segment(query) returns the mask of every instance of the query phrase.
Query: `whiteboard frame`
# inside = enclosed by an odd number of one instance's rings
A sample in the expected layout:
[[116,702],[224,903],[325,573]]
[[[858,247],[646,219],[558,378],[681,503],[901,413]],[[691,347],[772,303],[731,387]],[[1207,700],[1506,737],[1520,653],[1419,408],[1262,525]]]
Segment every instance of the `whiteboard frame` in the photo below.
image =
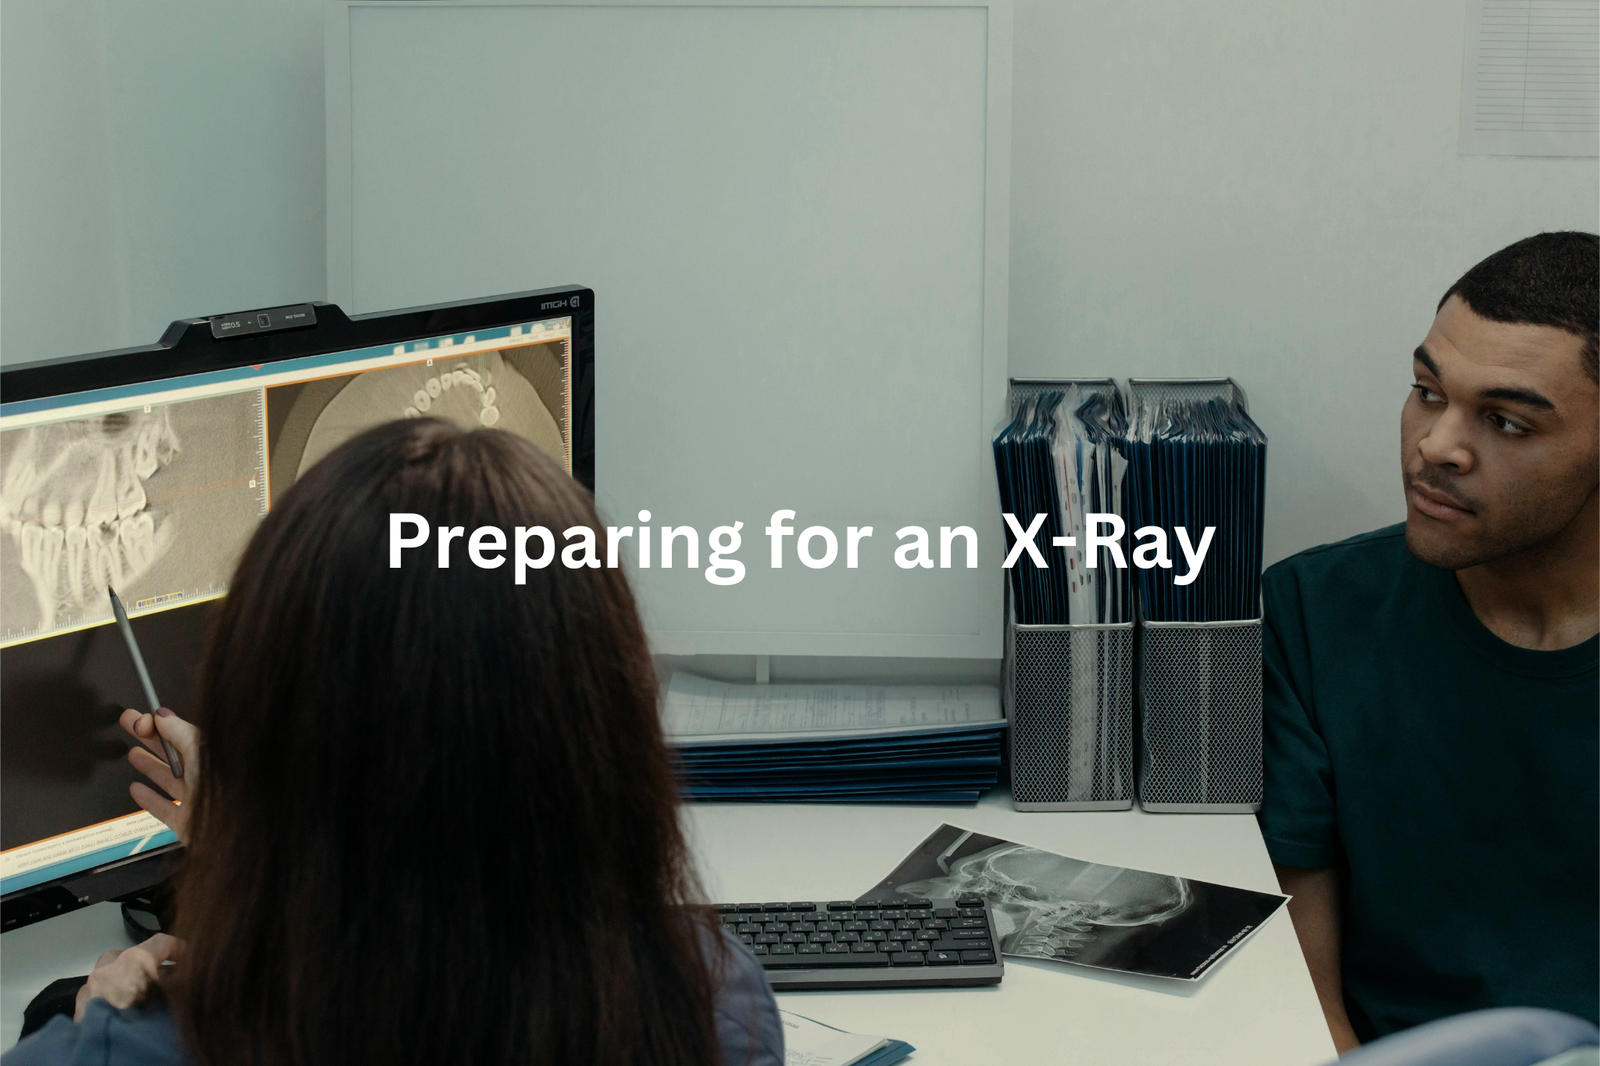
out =
[[[1012,0],[624,0],[566,0],[554,3],[529,0],[344,0],[328,6],[325,41],[327,280],[330,301],[349,305],[354,293],[353,148],[350,36],[350,11],[355,8],[567,7],[818,8],[965,8],[985,11],[987,32],[984,183],[984,255],[982,383],[980,430],[971,445],[987,455],[991,447],[990,431],[1005,414],[1007,398],[1013,40]],[[995,565],[991,592],[978,607],[978,633],[915,633],[751,632],[735,630],[649,630],[652,653],[671,655],[757,655],[1000,659],[1002,655],[1003,575],[997,565],[1004,544],[996,482],[992,476],[984,478],[979,532],[980,566]],[[603,316],[606,292],[596,292]],[[602,346],[596,359],[606,359]]]

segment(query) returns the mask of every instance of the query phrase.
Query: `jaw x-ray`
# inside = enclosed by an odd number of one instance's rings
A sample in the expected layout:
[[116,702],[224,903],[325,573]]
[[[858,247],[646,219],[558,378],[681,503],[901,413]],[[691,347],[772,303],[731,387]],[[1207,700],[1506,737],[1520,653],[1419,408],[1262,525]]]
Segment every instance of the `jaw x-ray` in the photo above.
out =
[[36,637],[111,618],[107,586],[115,587],[132,612],[152,603],[174,603],[217,594],[224,590],[237,554],[263,511],[265,466],[258,393],[250,392],[132,408],[0,432],[0,581],[26,581],[34,596],[6,596],[0,612],[0,641]]
[[1093,863],[989,836],[943,824],[862,899],[935,899],[974,893],[991,903],[1001,950],[1005,954],[1185,980],[1199,979],[1285,903],[1286,897],[1207,883],[1170,875]]

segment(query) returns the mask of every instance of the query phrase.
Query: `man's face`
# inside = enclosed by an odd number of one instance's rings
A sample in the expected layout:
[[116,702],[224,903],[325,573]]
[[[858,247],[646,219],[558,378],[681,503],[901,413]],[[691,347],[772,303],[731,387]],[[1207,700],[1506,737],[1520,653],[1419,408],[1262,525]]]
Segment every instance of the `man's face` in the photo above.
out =
[[1406,544],[1414,556],[1436,567],[1457,571],[1528,550],[1550,540],[1570,525],[1600,482],[1600,388],[1585,375],[1581,362],[1582,340],[1574,334],[1549,326],[1498,323],[1479,316],[1454,295],[1443,305],[1414,359],[1415,384],[1402,412],[1402,467],[1407,499]]

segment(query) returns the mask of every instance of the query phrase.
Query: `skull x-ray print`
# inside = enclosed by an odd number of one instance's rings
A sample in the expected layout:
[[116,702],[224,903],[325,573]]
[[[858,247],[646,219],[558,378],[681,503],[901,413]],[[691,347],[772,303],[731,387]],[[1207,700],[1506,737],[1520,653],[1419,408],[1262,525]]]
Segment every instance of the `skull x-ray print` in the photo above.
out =
[[990,902],[1003,953],[1173,978],[1196,979],[1232,950],[1285,902],[1282,896],[1211,884],[1177,876],[1089,862],[944,824],[862,899],[934,899],[974,893]]

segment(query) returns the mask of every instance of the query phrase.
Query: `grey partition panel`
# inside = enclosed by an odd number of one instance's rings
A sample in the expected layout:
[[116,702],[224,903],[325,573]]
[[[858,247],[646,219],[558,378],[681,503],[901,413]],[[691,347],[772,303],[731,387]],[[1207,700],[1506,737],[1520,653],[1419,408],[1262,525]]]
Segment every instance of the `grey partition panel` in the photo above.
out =
[[[597,502],[612,525],[694,525],[700,536],[699,566],[638,566],[631,539],[623,551],[658,653],[1000,657],[1002,603],[994,576],[1004,551],[988,441],[1005,410],[1010,50],[1010,2],[904,4],[342,4],[331,11],[328,36],[329,282],[332,298],[361,311],[573,281],[596,290]],[[903,570],[893,560],[900,527],[925,526],[936,554],[941,525],[977,530],[980,566],[967,570],[961,540],[950,568]],[[705,575],[711,528],[740,522],[745,579],[734,587],[710,584]],[[830,528],[840,545],[832,566],[813,570],[796,559],[798,534],[812,525]],[[796,510],[781,569],[770,567],[767,521],[776,509]],[[854,570],[846,567],[847,526],[873,527]]]

